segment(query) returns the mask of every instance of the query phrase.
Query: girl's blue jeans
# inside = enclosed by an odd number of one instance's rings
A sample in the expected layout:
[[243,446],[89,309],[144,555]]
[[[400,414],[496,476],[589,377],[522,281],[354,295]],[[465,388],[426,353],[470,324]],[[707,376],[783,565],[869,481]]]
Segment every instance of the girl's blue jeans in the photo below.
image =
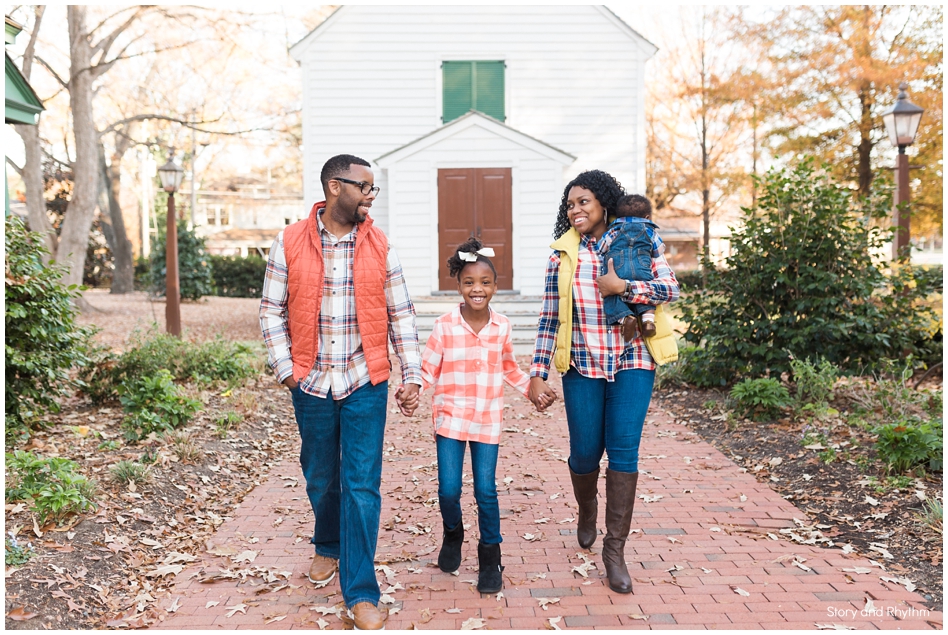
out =
[[291,392],[301,440],[300,462],[306,482],[306,491],[315,514],[315,526],[312,540],[317,554],[339,560],[339,579],[343,597],[349,608],[361,602],[379,603],[380,595],[374,565],[381,506],[380,490],[383,442],[388,394],[388,384],[383,382],[374,386],[370,384],[359,388],[343,399],[333,400],[331,392],[325,399],[310,395],[295,387]]
[[608,468],[618,472],[633,473],[638,472],[638,452],[645,418],[650,402],[656,371],[633,369],[617,372],[613,382],[585,377],[571,366],[562,379],[564,400],[569,432],[570,455],[568,464],[575,473],[583,475],[597,470],[604,451],[608,454]]
[[474,494],[478,509],[478,520],[480,532],[480,542],[487,544],[501,544],[499,508],[496,489],[495,475],[498,453],[498,444],[461,441],[437,435],[436,439],[438,464],[438,485],[439,502],[442,518],[446,527],[455,528],[462,521],[461,500],[462,476],[465,451],[465,447],[469,442],[471,453],[471,461],[474,480]]

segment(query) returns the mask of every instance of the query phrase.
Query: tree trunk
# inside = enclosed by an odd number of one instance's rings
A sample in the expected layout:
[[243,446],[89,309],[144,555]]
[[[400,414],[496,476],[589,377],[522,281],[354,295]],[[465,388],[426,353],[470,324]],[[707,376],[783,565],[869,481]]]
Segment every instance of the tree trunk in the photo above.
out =
[[873,176],[871,162],[871,153],[874,145],[871,138],[873,123],[872,110],[874,101],[869,83],[865,82],[860,88],[859,93],[861,116],[859,124],[860,141],[857,147],[857,159],[858,193],[860,198],[866,198],[870,195]]
[[113,164],[117,161],[121,162],[121,156],[129,143],[119,140],[123,147],[117,147],[112,166],[106,164],[104,147],[99,143],[99,163],[101,175],[100,209],[103,214],[103,226],[107,220],[111,230],[109,244],[112,252],[114,268],[110,294],[125,294],[133,291],[134,269],[131,243],[128,239],[119,199],[120,166]]
[[[51,258],[55,258],[57,248],[58,238],[46,212],[46,203],[44,195],[42,152],[38,125],[16,124],[14,127],[24,143],[25,151],[25,161],[21,175],[24,181],[29,225],[31,230],[42,234],[49,254],[42,256],[45,265]],[[35,54],[35,46],[46,6],[35,6],[34,11],[34,22],[29,42],[24,52],[22,67],[22,73],[25,79],[29,81]]]
[[62,227],[58,252],[58,261],[68,267],[63,280],[66,285],[81,284],[89,234],[94,217],[99,181],[98,156],[98,137],[93,118],[93,91],[92,52],[86,20],[86,6],[70,5],[67,10],[71,62],[70,67],[69,93],[74,132],[76,157],[73,167],[74,184],[72,196],[66,211]]
[[26,201],[30,230],[41,233],[44,237],[44,242],[50,254],[43,256],[44,264],[56,256],[58,238],[47,214],[43,180],[42,151],[38,127],[34,125],[16,124],[15,129],[23,141],[25,150],[25,162],[23,167],[22,176],[25,185]]

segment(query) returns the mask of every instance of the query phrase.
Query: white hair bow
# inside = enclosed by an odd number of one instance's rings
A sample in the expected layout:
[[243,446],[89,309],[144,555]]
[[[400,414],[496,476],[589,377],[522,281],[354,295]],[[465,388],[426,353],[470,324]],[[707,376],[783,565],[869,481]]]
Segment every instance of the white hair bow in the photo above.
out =
[[493,249],[489,247],[484,247],[473,253],[460,251],[459,250],[458,255],[460,259],[466,262],[475,262],[477,259],[477,255],[488,257],[492,257],[496,255]]

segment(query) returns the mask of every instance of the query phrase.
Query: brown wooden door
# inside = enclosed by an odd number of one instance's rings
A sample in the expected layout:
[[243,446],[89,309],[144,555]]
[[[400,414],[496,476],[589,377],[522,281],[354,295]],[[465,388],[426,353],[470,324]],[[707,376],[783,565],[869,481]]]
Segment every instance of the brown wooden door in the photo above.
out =
[[469,168],[465,169],[438,169],[439,230],[439,289],[444,290],[457,290],[457,281],[448,274],[446,261],[469,236],[476,235],[485,246],[494,248],[495,257],[491,258],[498,273],[498,289],[511,291],[513,278],[512,263],[512,181],[510,168]]

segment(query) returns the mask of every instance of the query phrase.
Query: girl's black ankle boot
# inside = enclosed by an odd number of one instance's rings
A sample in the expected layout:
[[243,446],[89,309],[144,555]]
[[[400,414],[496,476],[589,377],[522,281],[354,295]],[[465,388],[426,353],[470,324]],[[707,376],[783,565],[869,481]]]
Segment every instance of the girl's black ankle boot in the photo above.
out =
[[461,552],[464,535],[463,522],[458,522],[456,527],[450,529],[443,523],[443,540],[438,559],[438,565],[441,570],[448,573],[452,573],[458,570],[462,557]]
[[478,552],[479,572],[478,577],[477,590],[482,593],[498,593],[503,587],[502,572],[504,568],[501,564],[501,551],[500,544],[490,544],[478,543]]

